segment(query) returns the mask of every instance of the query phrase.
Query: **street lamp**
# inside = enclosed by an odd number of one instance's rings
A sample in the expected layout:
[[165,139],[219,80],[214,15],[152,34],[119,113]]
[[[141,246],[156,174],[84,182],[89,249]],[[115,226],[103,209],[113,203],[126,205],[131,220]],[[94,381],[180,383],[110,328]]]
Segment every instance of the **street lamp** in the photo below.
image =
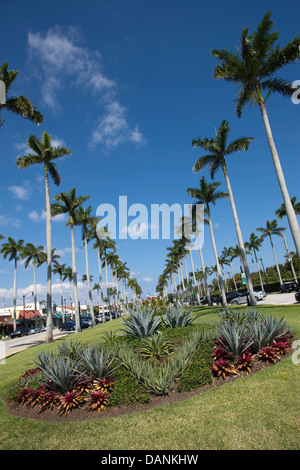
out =
[[24,321],[25,319],[25,299],[27,295],[32,294],[30,295],[34,296],[34,292],[32,291],[30,292],[29,292],[23,295],[23,309]]

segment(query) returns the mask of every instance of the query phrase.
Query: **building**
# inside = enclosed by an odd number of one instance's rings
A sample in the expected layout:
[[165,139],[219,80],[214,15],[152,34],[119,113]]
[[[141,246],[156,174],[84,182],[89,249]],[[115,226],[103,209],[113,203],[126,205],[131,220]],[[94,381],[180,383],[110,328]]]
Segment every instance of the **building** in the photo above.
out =
[[[28,303],[24,305],[16,305],[16,320],[35,320],[35,310],[34,303]],[[2,307],[0,310],[0,323],[13,324],[14,307]],[[37,318],[42,319],[46,317],[46,301],[42,301],[37,303]]]

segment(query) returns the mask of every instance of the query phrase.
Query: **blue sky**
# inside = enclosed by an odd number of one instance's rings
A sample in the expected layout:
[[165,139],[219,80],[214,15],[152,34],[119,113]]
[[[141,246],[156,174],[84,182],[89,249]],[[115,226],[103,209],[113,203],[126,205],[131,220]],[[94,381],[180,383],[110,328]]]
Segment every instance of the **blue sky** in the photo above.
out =
[[[201,152],[191,148],[191,140],[198,137],[211,137],[224,118],[230,122],[232,140],[242,136],[254,137],[248,152],[234,155],[227,162],[244,240],[258,227],[275,218],[274,213],[282,201],[259,109],[247,106],[241,119],[235,115],[233,100],[235,96],[235,87],[212,77],[216,61],[210,52],[212,48],[233,50],[238,44],[242,29],[247,26],[253,31],[266,12],[271,9],[276,31],[280,31],[280,44],[285,44],[299,33],[299,19],[300,7],[297,2],[261,1],[204,2],[199,0],[161,0],[61,1],[43,2],[18,0],[1,6],[1,27],[0,34],[2,62],[8,62],[9,69],[20,69],[10,93],[27,95],[46,118],[39,128],[17,116],[5,114],[5,123],[0,131],[1,172],[0,179],[0,234],[45,246],[45,220],[41,217],[45,204],[43,169],[37,165],[21,171],[15,165],[16,157],[26,152],[26,140],[31,133],[39,137],[47,130],[56,144],[62,143],[73,152],[57,163],[63,181],[58,188],[51,185],[51,195],[76,187],[78,195],[90,195],[89,202],[95,211],[100,204],[109,203],[117,207],[119,196],[127,195],[129,205],[140,202],[150,210],[150,204],[192,203],[185,188],[198,186],[202,174],[209,178],[208,172],[193,174],[192,167]],[[291,197],[299,198],[299,108],[291,100],[273,96],[266,102],[270,121]],[[138,280],[145,295],[154,293],[158,277],[164,269],[167,248],[172,240],[116,240],[118,254]],[[211,209],[218,251],[237,243],[229,201],[223,200]],[[61,255],[61,262],[71,265],[70,232],[63,219],[53,222],[53,245]],[[13,266],[6,261],[0,260],[0,305],[12,302]],[[25,270],[21,263],[18,272],[18,297],[32,289],[33,275],[32,266]],[[80,229],[75,230],[79,277],[86,272]],[[207,266],[215,264],[207,227],[204,236],[204,259]],[[266,239],[260,253],[266,267],[274,264],[271,247]],[[285,69],[281,74],[292,81],[300,79],[299,63]],[[46,270],[41,267],[38,273],[39,301],[45,296]],[[98,283],[96,255],[89,246],[90,272]],[[279,261],[283,263],[285,251],[283,241],[279,237],[273,240]],[[290,250],[294,248],[286,220],[282,220]],[[87,299],[85,287],[80,286],[79,298],[82,303]],[[54,300],[59,300],[57,280],[54,275]],[[222,173],[215,177],[226,191]],[[195,268],[200,268],[199,256],[194,251]],[[250,270],[257,269],[249,256]],[[235,271],[239,271],[239,264],[234,262]]]

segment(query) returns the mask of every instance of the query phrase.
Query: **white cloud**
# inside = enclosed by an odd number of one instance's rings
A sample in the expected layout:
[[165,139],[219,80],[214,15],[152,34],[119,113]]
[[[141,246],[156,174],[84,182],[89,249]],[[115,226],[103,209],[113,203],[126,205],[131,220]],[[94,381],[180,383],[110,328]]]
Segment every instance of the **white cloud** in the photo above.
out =
[[100,144],[107,149],[111,149],[125,142],[131,142],[137,145],[145,144],[146,140],[136,125],[132,128],[126,118],[126,109],[116,99],[117,86],[116,81],[109,78],[103,73],[100,53],[78,45],[78,31],[72,27],[65,31],[58,27],[50,29],[44,36],[39,32],[35,33],[31,32],[28,35],[29,54],[32,60],[33,66],[39,67],[42,84],[42,94],[44,103],[55,112],[60,108],[59,94],[63,91],[64,87],[69,86],[81,87],[90,92],[93,98],[98,97],[100,105],[104,106],[105,112],[99,117],[96,129],[92,133],[90,147],[94,148]]
[[19,228],[22,224],[20,220],[19,219],[15,219],[2,214],[0,214],[0,226],[4,226],[11,225],[16,228]]
[[115,82],[105,77],[101,70],[100,54],[75,44],[76,34],[75,28],[69,28],[65,33],[58,27],[49,30],[45,36],[38,32],[28,34],[29,54],[34,59],[38,58],[42,65],[44,73],[43,82],[43,97],[46,104],[54,109],[58,104],[57,93],[63,89],[64,83],[62,79],[67,77],[71,82],[72,85],[78,85],[88,87],[94,92],[102,91],[113,86]]
[[143,136],[139,131],[137,125],[132,131],[125,117],[126,112],[126,108],[122,106],[115,100],[106,104],[106,113],[100,117],[97,127],[93,132],[90,146],[93,147],[99,143],[103,143],[109,149],[113,148],[126,141],[130,141],[136,144],[142,144],[146,142]]
[[149,277],[145,277],[143,280],[148,283],[149,282],[153,282],[153,279]]
[[[43,210],[39,216],[38,212],[35,210],[34,210],[28,214],[28,216],[32,221],[33,222],[40,222],[46,220],[46,212]],[[51,218],[52,222],[65,222],[67,218],[67,215],[65,214],[58,214],[58,215]]]
[[32,185],[29,180],[25,180],[23,184],[24,185],[12,185],[8,187],[8,190],[12,192],[17,199],[25,201],[29,200],[32,194]]

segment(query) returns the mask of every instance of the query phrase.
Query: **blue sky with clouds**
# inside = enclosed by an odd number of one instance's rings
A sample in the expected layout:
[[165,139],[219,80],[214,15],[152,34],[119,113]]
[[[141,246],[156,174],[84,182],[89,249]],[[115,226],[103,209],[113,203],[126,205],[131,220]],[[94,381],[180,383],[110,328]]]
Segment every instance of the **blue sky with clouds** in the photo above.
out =
[[[1,6],[1,23],[0,38],[2,62],[7,61],[10,69],[20,69],[10,93],[27,95],[46,118],[39,128],[17,116],[5,114],[5,122],[0,131],[1,174],[0,179],[0,233],[34,243],[45,245],[44,192],[43,169],[37,165],[21,171],[15,165],[15,159],[26,151],[26,140],[31,133],[41,138],[43,130],[51,134],[53,142],[67,146],[73,153],[57,162],[63,183],[58,188],[51,184],[51,195],[76,187],[78,195],[89,195],[94,212],[101,203],[118,205],[119,196],[127,196],[128,206],[139,203],[148,207],[150,228],[150,204],[187,204],[193,202],[186,192],[187,187],[196,187],[202,174],[208,177],[208,172],[193,174],[192,167],[201,152],[191,148],[191,140],[198,137],[211,137],[224,118],[230,122],[232,140],[242,136],[254,137],[248,152],[234,155],[227,162],[244,240],[268,219],[275,218],[274,212],[282,202],[259,110],[251,106],[246,108],[241,119],[236,118],[233,103],[236,91],[234,86],[215,80],[212,75],[216,62],[210,52],[212,48],[233,50],[238,44],[242,29],[247,26],[252,31],[270,8],[276,31],[280,31],[280,43],[284,44],[299,34],[299,20],[300,7],[297,2],[265,1],[242,2],[238,1],[162,0],[61,1],[43,2],[18,0]],[[267,103],[269,117],[291,197],[299,198],[299,108],[288,99],[272,96]],[[171,240],[135,240],[129,238],[116,241],[118,253],[141,285],[145,295],[154,293],[158,277],[164,268],[167,247],[171,245]],[[211,209],[218,251],[237,243],[229,201],[224,200]],[[53,245],[61,255],[61,262],[71,265],[70,233],[63,216],[53,221]],[[0,304],[12,302],[13,266],[1,259],[0,274]],[[18,298],[32,288],[33,268],[25,270],[21,263],[18,273]],[[80,229],[76,228],[77,265],[80,277],[86,271]],[[204,236],[204,259],[207,266],[215,264],[207,227]],[[274,264],[271,248],[266,239],[260,252],[266,267]],[[281,74],[292,81],[300,79],[299,63],[285,69]],[[44,297],[47,271],[41,267],[38,273],[39,299]],[[91,272],[98,283],[96,253],[89,246]],[[279,236],[274,243],[280,263],[284,260],[285,248]],[[286,220],[282,220],[279,225],[287,227],[286,234],[290,250],[294,248]],[[59,300],[58,282],[54,275],[54,299]],[[85,287],[80,286],[80,301],[87,299]],[[200,268],[199,257],[195,251],[194,259],[195,267]],[[226,190],[222,173],[215,176]],[[249,256],[250,270],[256,268]],[[234,270],[240,271],[237,261]]]

